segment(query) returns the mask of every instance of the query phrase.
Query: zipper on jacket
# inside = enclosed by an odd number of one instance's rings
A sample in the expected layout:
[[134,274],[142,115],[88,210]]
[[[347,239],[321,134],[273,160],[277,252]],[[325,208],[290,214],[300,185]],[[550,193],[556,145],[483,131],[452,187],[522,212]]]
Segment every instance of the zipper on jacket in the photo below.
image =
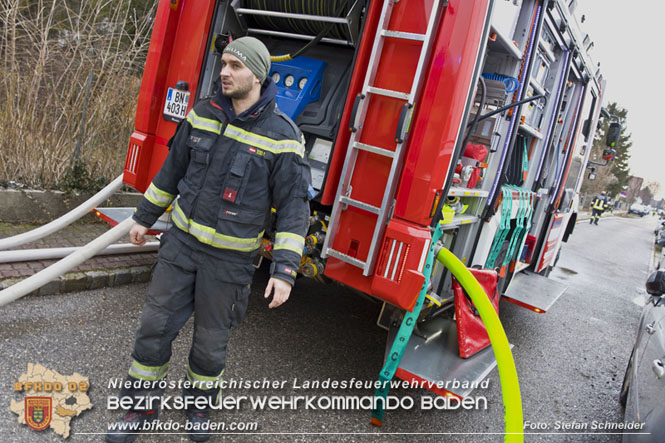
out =
[[199,197],[206,182],[208,173],[212,162],[213,149],[217,150],[216,149],[218,144],[223,136],[225,130],[228,124],[228,118],[223,110],[221,111],[225,118],[225,122],[223,125],[215,143],[209,152],[208,155],[203,179],[202,184],[197,193],[191,206],[190,219],[194,220],[194,214],[196,213]]

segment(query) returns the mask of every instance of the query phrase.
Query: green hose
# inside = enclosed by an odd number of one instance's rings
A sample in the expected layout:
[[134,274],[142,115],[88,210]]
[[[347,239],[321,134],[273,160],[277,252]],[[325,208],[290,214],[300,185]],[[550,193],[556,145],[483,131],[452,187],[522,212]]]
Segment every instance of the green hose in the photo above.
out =
[[437,253],[437,260],[443,264],[454,276],[467,293],[478,311],[488,333],[497,363],[501,384],[505,414],[505,442],[524,442],[522,405],[518,379],[513,357],[507,337],[497,314],[480,284],[461,261],[447,249],[443,248]]

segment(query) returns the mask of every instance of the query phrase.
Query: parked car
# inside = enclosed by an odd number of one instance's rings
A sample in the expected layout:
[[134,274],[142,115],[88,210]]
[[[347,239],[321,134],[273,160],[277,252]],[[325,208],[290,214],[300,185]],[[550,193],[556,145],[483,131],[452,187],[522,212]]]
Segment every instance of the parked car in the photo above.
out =
[[631,205],[628,211],[628,214],[636,214],[641,216],[642,217],[650,213],[649,207],[636,203],[632,205]]
[[620,402],[625,408],[624,423],[643,424],[632,428],[636,431],[644,434],[625,434],[623,442],[665,442],[665,296],[665,270],[659,270],[652,273],[647,280],[646,289],[650,299],[644,308],[639,322],[637,338],[629,360],[620,394]]
[[[655,243],[661,247],[665,247],[665,221],[660,219],[659,219],[655,229],[654,231],[655,235]],[[657,267],[660,268],[660,266]]]

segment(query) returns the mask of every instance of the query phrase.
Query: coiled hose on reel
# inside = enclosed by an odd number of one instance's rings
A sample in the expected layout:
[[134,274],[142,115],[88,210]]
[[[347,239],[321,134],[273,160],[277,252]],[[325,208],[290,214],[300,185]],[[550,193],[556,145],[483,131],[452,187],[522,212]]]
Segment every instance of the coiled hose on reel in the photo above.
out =
[[[343,39],[347,39],[347,34],[344,25],[334,23],[292,19],[286,18],[254,15],[247,17],[248,24],[263,29],[268,29],[307,35],[315,35],[316,37],[294,53],[270,57],[272,62],[278,62],[290,60],[302,54],[315,45],[324,37]],[[301,14],[332,17],[345,17],[353,4],[353,0],[312,0],[308,1],[296,0],[247,0],[248,8],[296,14]]]
[[[287,13],[334,17],[345,17],[353,4],[353,0],[310,0],[306,1],[298,0],[246,0],[247,8]],[[248,24],[259,28],[308,35],[318,35],[329,23],[322,22],[255,15],[246,17]],[[326,36],[331,38],[344,39],[348,38],[343,24],[332,24]]]

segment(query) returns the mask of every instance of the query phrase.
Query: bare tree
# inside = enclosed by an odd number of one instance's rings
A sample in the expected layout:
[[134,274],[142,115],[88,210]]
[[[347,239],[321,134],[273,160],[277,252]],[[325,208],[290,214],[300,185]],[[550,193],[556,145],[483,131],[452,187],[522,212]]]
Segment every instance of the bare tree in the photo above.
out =
[[106,181],[121,173],[128,140],[133,128],[135,105],[148,46],[154,9],[139,13],[132,7],[132,0],[95,0],[78,2],[55,0],[3,0],[0,5],[0,100],[3,104],[0,117],[0,181],[16,180],[35,187],[58,187],[70,166],[81,120],[87,77],[93,71],[90,101],[85,123],[86,129],[81,158],[87,166],[87,174]]

